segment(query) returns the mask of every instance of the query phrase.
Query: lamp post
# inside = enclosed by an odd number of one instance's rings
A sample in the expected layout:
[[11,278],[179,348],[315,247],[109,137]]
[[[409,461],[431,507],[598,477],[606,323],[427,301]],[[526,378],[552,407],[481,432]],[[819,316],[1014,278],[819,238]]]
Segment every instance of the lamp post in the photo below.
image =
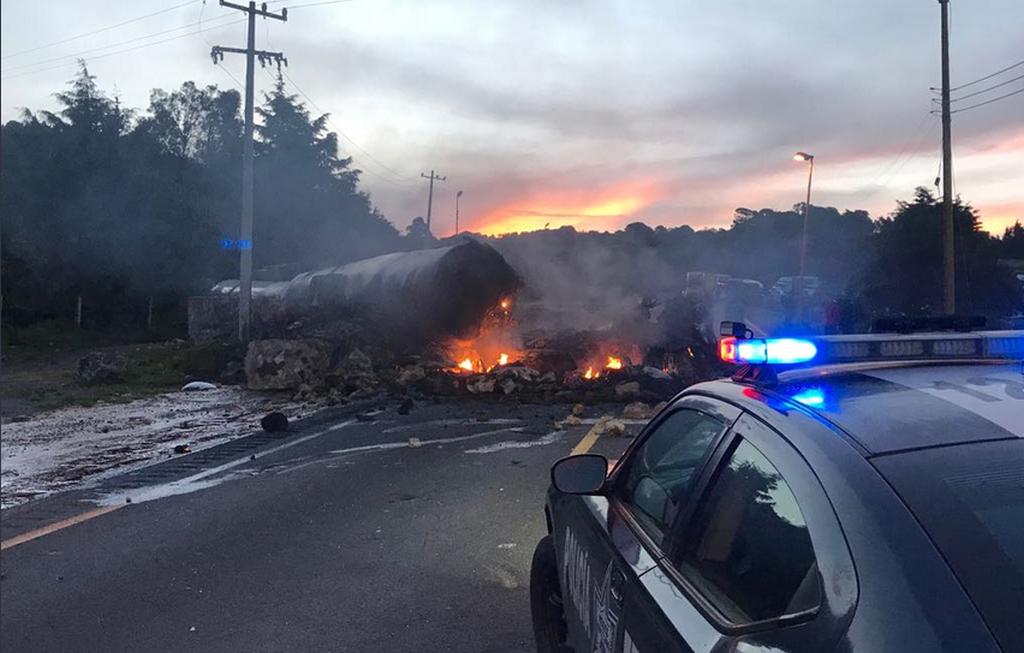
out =
[[459,232],[459,200],[463,194],[463,190],[458,190],[456,195],[455,212],[455,235],[457,236]]
[[800,253],[798,282],[795,289],[797,293],[797,316],[799,320],[803,320],[805,268],[808,233],[809,214],[812,182],[814,166],[814,156],[802,151],[794,154],[793,159],[797,161],[805,161],[808,165],[808,175],[806,200],[803,209],[803,224]]

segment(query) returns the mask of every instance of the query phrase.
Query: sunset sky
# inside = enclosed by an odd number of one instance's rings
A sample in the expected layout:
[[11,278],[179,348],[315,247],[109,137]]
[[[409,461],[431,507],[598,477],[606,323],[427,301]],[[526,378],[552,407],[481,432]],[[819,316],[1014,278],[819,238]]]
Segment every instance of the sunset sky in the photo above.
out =
[[[721,2],[606,0],[355,0],[303,7],[315,0],[271,3],[271,9],[292,6],[288,22],[259,21],[258,47],[284,51],[290,61],[287,84],[318,112],[329,112],[346,154],[352,155],[375,204],[400,228],[426,212],[427,184],[419,175],[434,169],[448,178],[435,189],[434,232],[444,237],[454,230],[454,192],[462,189],[462,227],[490,233],[572,225],[579,229],[613,230],[638,219],[652,225],[728,226],[736,207],[785,209],[804,199],[807,167],[790,159],[796,149],[816,155],[813,203],[885,214],[920,185],[932,185],[940,162],[940,126],[929,87],[939,86],[939,4],[934,0],[866,0],[842,3],[817,0],[729,0]],[[74,56],[84,57],[101,85],[131,107],[144,108],[152,87],[172,88],[187,80],[235,88],[244,76],[243,58],[229,55],[220,68],[209,61],[210,44],[244,45],[242,15],[209,2],[5,0],[2,4],[2,119],[14,119],[22,108],[53,109],[53,96],[75,72]],[[986,227],[999,232],[1015,219],[1024,220],[1024,93],[953,115],[955,191],[979,209]],[[953,87],[1024,61],[1024,3],[1019,0],[951,0]],[[1024,87],[1024,65],[955,93],[954,98],[1014,79],[987,93],[953,103],[959,109]],[[79,38],[73,37],[160,10],[156,15]],[[259,91],[273,84],[269,72],[256,71]]]

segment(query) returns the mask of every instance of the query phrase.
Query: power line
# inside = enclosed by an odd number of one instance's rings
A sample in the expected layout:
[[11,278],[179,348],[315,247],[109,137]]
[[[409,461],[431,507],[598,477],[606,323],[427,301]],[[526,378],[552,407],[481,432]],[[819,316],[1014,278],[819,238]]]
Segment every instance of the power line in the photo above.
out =
[[[91,53],[121,46],[193,27],[198,27],[202,25],[202,19],[194,23],[191,23],[118,42],[92,48],[31,63],[22,64],[4,69],[6,71],[15,71],[20,70],[67,59],[76,59]],[[226,15],[209,22],[219,22],[221,23],[210,27],[221,27],[232,23],[225,23],[223,19],[235,17]],[[234,23],[241,22],[235,19]]]
[[[126,53],[153,46],[220,28],[243,22],[245,19],[233,22],[188,32],[156,41],[91,57],[90,61]],[[0,79],[7,79],[31,75],[64,67],[75,62],[65,62],[51,66],[27,71],[18,72],[14,74],[5,76]]]
[[[389,172],[400,181],[407,182],[413,181],[414,178],[402,174],[379,161],[352,139],[331,120],[329,113],[322,110],[294,81],[286,72],[282,70],[282,74],[296,91],[318,112],[327,116],[327,122],[343,137],[354,147],[364,154],[367,158],[375,163],[381,168]],[[380,175],[375,175],[380,178],[393,183],[398,184],[398,182],[388,179]],[[372,170],[367,172],[374,174]]]
[[950,91],[957,91],[964,88],[992,78],[1013,69],[1024,65],[1024,59],[1009,66],[985,76],[950,89]]
[[1005,81],[994,85],[958,98],[953,98],[952,102],[956,102],[983,94],[1004,86],[1019,80],[1024,79],[1024,75],[1020,75]]
[[[287,8],[291,9],[336,4],[355,1],[353,0],[322,0],[320,1],[307,3],[296,5],[291,5]],[[272,0],[266,4],[275,4],[287,1],[285,0]]]
[[143,20],[147,18],[175,10],[198,1],[196,0],[188,0],[179,4],[169,7],[108,26],[49,43],[23,50],[0,57],[0,59],[6,59],[37,51],[90,36],[96,34],[115,29],[122,26]]
[[882,190],[901,172],[905,165],[922,154],[922,149],[928,138],[926,131],[929,126],[927,122],[930,114],[925,112],[913,133],[915,137],[910,140],[906,141],[900,151],[883,170],[879,172],[868,186],[875,186],[875,190],[869,192],[862,197],[869,198],[875,196]]
[[953,114],[958,113],[983,106],[999,101],[1024,92],[1024,88],[1022,88],[992,99],[952,111]]
[[[219,60],[215,62],[217,68],[229,77],[240,89],[243,85],[242,82],[237,78],[223,62]],[[202,0],[197,23],[201,28],[204,20],[204,13],[206,4],[206,0]],[[199,34],[203,40],[211,50],[214,46],[210,40],[206,36],[200,28]]]

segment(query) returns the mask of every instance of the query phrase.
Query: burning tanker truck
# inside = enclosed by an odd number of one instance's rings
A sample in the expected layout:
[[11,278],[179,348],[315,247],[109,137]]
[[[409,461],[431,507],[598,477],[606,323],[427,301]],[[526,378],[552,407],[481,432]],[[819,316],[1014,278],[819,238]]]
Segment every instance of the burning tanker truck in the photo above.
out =
[[519,290],[521,283],[519,276],[498,252],[488,245],[468,239],[452,246],[388,254],[339,266],[301,274],[280,288],[286,310],[293,315],[313,314],[327,315],[357,311],[371,324],[388,330],[388,338],[412,346],[422,346],[447,337],[467,337],[473,335],[488,311]]
[[[529,302],[538,293],[525,289],[526,306],[517,307],[518,295],[524,287],[520,276],[497,250],[487,244],[467,238],[447,247],[394,253],[300,274],[289,281],[259,284],[254,290],[254,341],[250,343],[243,368],[246,382],[252,389],[296,391],[299,399],[347,399],[391,389],[402,394],[457,395],[516,395],[525,400],[555,401],[656,400],[674,393],[693,380],[692,375],[648,360],[638,346],[608,333],[538,330],[537,312],[545,313],[544,302]],[[238,282],[223,282],[214,288],[214,296],[221,300],[220,324],[229,326]],[[203,333],[202,325],[190,306],[190,332]],[[528,325],[520,325],[519,315],[533,313]]]

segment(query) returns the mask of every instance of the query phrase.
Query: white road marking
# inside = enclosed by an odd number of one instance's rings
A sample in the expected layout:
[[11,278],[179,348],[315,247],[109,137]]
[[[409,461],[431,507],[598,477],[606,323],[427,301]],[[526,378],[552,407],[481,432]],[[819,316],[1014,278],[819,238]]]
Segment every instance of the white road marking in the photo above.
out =
[[[250,462],[252,458],[248,455],[187,477],[166,483],[130,490],[116,492],[104,495],[93,501],[99,505],[111,505],[125,502],[127,498],[131,498],[133,503],[155,500],[169,496],[189,493],[217,485],[239,476],[233,475],[215,479],[209,478]],[[311,434],[294,439],[258,453],[258,457],[262,458],[282,450],[293,447],[357,423],[357,420],[349,420]]]
[[382,431],[384,433],[391,433],[419,429],[428,426],[470,426],[475,425],[482,426],[486,426],[506,424],[523,424],[524,420],[511,418],[490,418],[484,421],[479,421],[474,419],[458,418],[451,418],[447,419],[443,419],[412,423],[387,428]]
[[554,443],[562,439],[564,431],[553,431],[542,437],[534,440],[520,441],[505,441],[472,449],[465,450],[464,453],[471,454],[482,454],[493,453],[508,449],[519,449],[545,445]]
[[407,441],[383,443],[362,446],[336,450],[332,450],[330,454],[343,454],[404,448],[418,448],[438,444],[446,444],[470,440],[508,432],[517,432],[521,429],[517,427],[510,427],[501,429],[494,430],[463,436],[425,440],[420,442],[420,445],[414,447]]

